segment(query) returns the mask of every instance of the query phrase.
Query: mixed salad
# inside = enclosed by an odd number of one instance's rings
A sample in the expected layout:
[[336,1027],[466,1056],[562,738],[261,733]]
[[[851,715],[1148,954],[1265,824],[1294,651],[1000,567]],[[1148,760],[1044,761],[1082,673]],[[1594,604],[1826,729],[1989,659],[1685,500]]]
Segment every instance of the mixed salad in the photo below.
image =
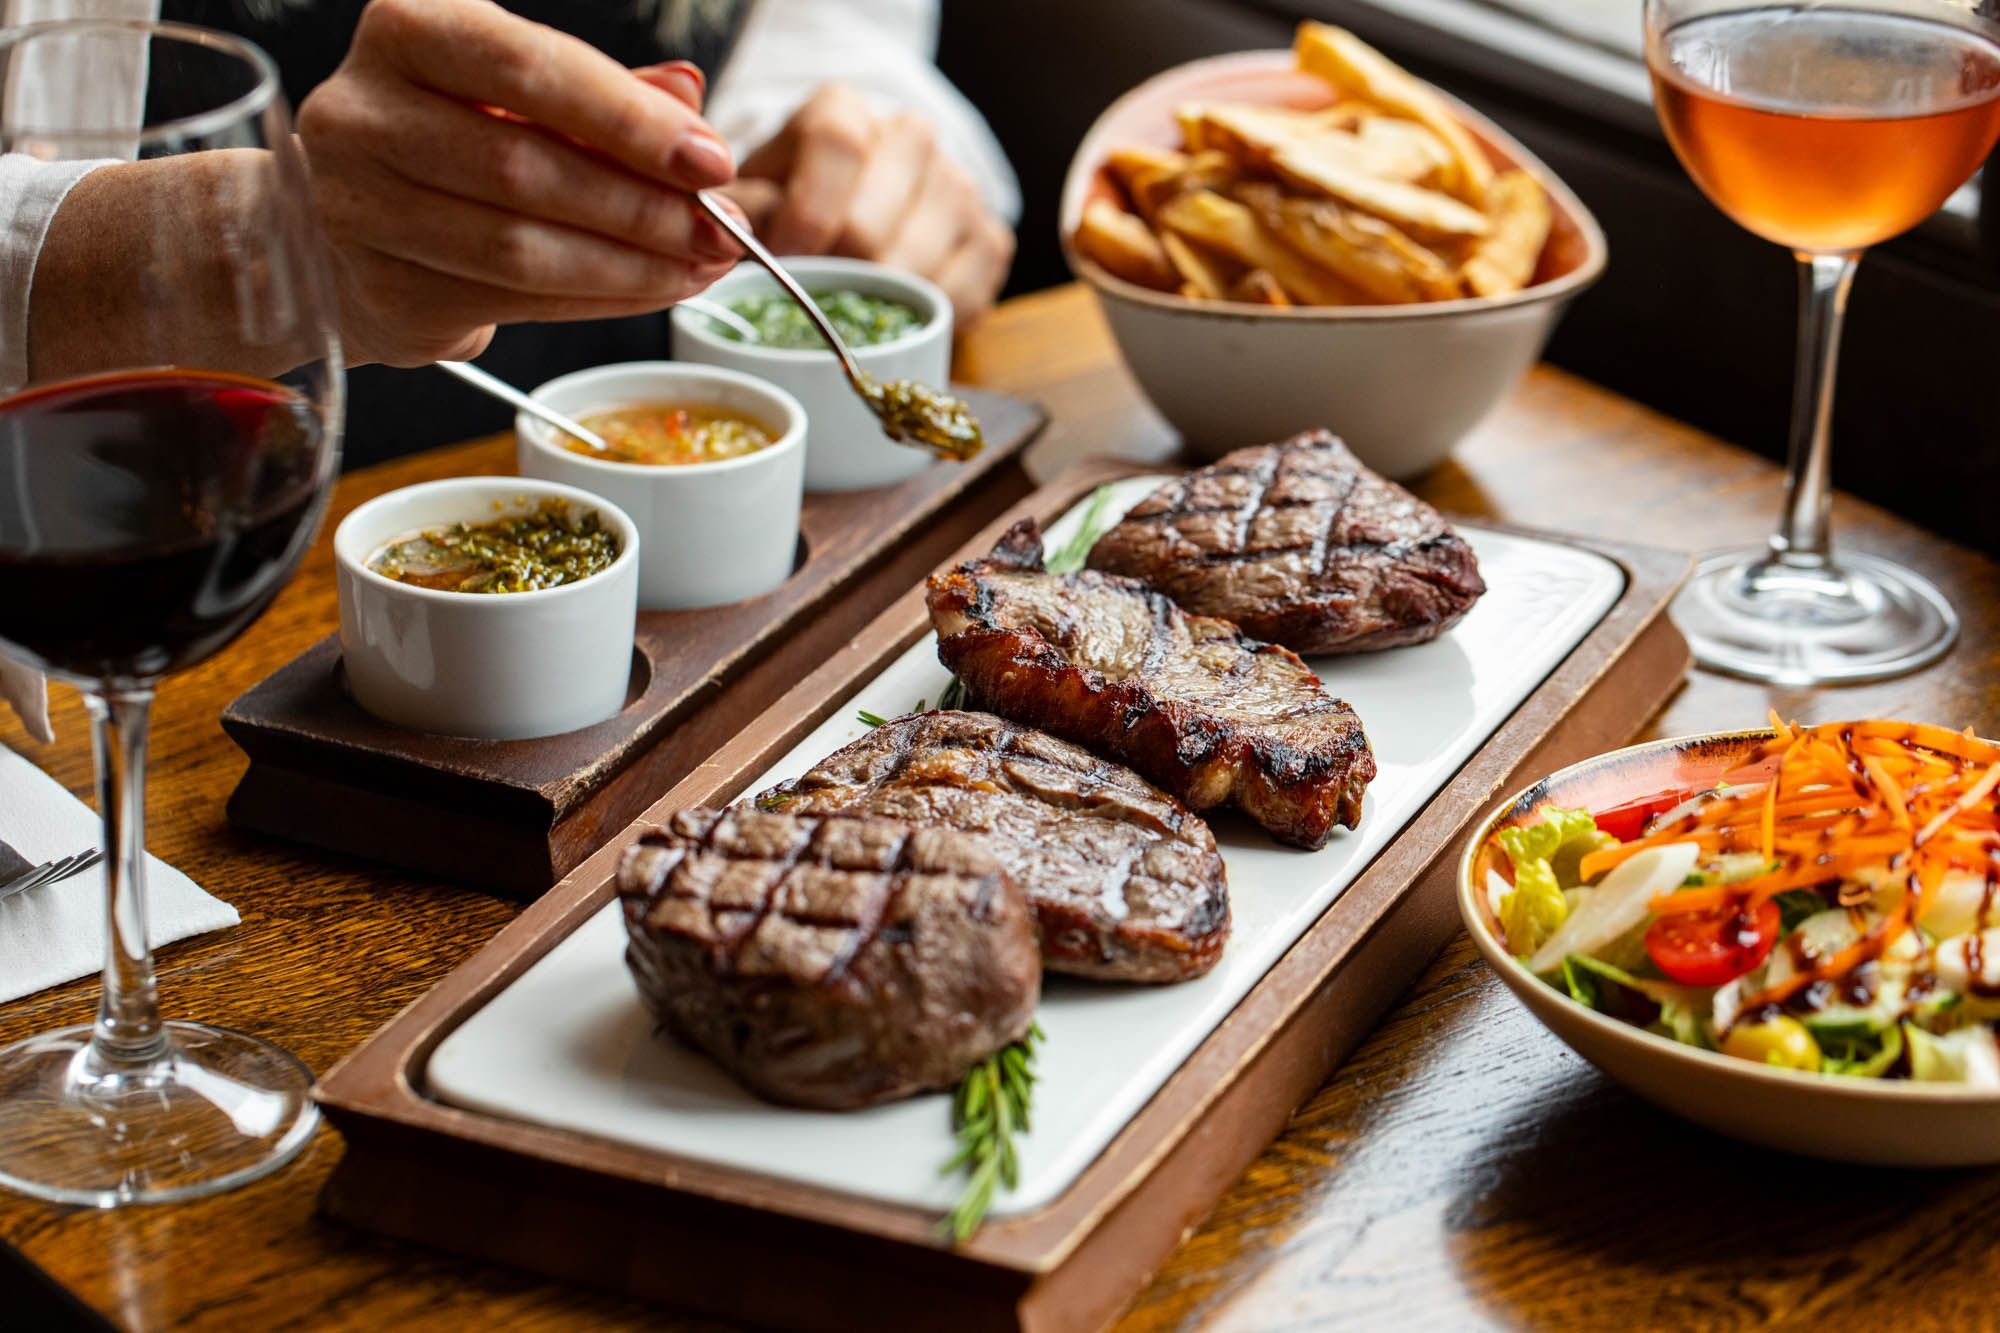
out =
[[1755,1062],[1828,1074],[2000,1086],[2000,797],[2000,745],[1939,727],[1881,720],[1793,727],[1773,719],[1774,736],[1714,790],[1597,813],[1542,807],[1530,821],[1496,832],[1484,886],[1505,946],[1544,981],[1586,1006],[1675,1040]]

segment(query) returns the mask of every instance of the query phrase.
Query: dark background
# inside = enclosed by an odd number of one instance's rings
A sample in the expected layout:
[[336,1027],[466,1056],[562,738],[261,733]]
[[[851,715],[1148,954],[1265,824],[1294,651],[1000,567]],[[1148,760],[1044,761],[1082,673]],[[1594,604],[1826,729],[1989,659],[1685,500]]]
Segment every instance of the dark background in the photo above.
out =
[[[1308,4],[1213,0],[945,0],[941,64],[992,121],[1022,178],[1026,206],[1012,291],[1028,290],[1067,279],[1056,243],[1056,197],[1071,151],[1102,108],[1131,85],[1166,66],[1223,50],[1286,46],[1301,11],[1346,22],[1409,66],[1480,107],[1550,164],[1595,213],[1610,239],[1611,263],[1605,278],[1573,307],[1548,350],[1555,363],[1755,450],[1783,456],[1795,328],[1795,265],[1782,251],[1734,227],[1695,190],[1657,133],[1619,126],[1620,116],[1537,93],[1535,78],[1501,58],[1336,0]],[[1864,261],[1852,303],[1837,405],[1835,474],[1838,484],[1990,553],[2000,549],[1992,508],[2000,469],[2000,303],[1988,258],[1918,232],[1882,247]]]

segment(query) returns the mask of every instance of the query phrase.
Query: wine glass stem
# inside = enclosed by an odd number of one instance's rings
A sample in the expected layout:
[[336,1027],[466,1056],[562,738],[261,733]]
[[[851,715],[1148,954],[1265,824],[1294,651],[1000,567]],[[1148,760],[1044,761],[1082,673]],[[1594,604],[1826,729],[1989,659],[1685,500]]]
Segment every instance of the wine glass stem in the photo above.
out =
[[151,690],[140,688],[85,692],[85,702],[92,720],[99,804],[104,830],[106,901],[106,949],[101,998],[92,1041],[92,1064],[104,1072],[153,1062],[165,1054],[166,1038],[160,1018],[155,973],[147,935],[144,875],[145,845],[145,774]]
[[1830,432],[1839,347],[1848,297],[1859,254],[1800,254],[1799,348],[1795,377],[1785,505],[1779,528],[1770,541],[1775,560],[1797,567],[1825,567],[1830,561]]

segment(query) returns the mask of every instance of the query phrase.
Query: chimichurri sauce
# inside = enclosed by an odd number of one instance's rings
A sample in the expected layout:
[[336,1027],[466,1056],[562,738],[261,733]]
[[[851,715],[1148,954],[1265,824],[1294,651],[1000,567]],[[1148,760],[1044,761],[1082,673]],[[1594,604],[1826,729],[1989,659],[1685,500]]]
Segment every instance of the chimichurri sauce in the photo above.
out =
[[476,594],[496,594],[540,590],[577,582],[608,567],[621,552],[617,536],[604,528],[597,510],[576,511],[566,501],[550,500],[534,510],[475,525],[460,523],[389,542],[368,561],[368,568],[393,580],[429,589]]

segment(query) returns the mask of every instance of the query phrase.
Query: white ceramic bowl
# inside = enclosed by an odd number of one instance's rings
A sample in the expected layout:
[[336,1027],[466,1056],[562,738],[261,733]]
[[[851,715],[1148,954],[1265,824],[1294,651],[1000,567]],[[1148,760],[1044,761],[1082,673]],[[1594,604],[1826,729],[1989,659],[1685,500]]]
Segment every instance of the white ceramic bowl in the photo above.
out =
[[[419,484],[385,494],[358,507],[341,522],[334,537],[343,667],[353,697],[364,710],[394,724],[436,734],[493,739],[527,738],[571,731],[612,717],[624,707],[631,678],[641,540],[629,516],[599,498],[571,487],[521,478],[470,477]],[[622,545],[611,566],[574,584],[521,593],[469,594],[422,588],[390,579],[367,568],[367,560],[389,541],[458,522],[478,523],[537,506],[547,498],[560,498],[583,510],[595,510]]]
[[575,486],[607,499],[629,514],[642,535],[639,602],[643,609],[688,609],[747,600],[775,589],[793,573],[797,555],[807,417],[797,400],[782,389],[735,370],[667,362],[632,362],[574,372],[542,384],[532,395],[572,417],[650,402],[710,404],[748,415],[778,433],[771,444],[745,456],[710,462],[660,466],[608,461],[562,448],[553,429],[523,413],[516,420],[517,460],[521,474]]
[[1544,803],[1602,811],[1636,800],[1710,789],[1770,733],[1746,732],[1658,741],[1613,752],[1560,771],[1502,804],[1476,831],[1460,859],[1458,893],[1460,912],[1476,945],[1502,980],[1538,1020],[1582,1056],[1649,1102],[1718,1132],[1773,1149],[1859,1164],[1909,1166],[1961,1166],[2000,1163],[2000,1093],[1960,1085],[1852,1078],[1767,1067],[1676,1042],[1587,1008],[1536,977],[1505,949],[1483,886],[1487,844],[1493,831],[1529,816]]
[[1122,355],[1147,396],[1197,454],[1206,457],[1320,426],[1338,432],[1367,464],[1390,477],[1410,478],[1436,465],[1508,394],[1537,360],[1567,302],[1595,281],[1607,260],[1605,239],[1589,212],[1546,166],[1484,117],[1454,101],[1454,110],[1500,161],[1533,171],[1554,202],[1555,226],[1533,285],[1512,296],[1391,306],[1277,308],[1229,302],[1200,302],[1124,282],[1075,251],[1071,240],[1087,203],[1116,193],[1102,166],[1112,147],[1132,143],[1178,146],[1173,108],[1188,101],[1231,101],[1313,108],[1334,100],[1326,83],[1296,71],[1290,51],[1253,51],[1198,60],[1157,74],[1113,103],[1086,134],[1068,170],[1059,214],[1064,248],[1072,269],[1095,290]]
[[[812,491],[840,491],[878,487],[905,481],[937,462],[927,451],[889,441],[875,416],[857,399],[831,351],[772,348],[743,343],[716,332],[707,316],[679,307],[671,315],[675,354],[681,361],[716,365],[754,374],[791,392],[804,406],[810,422],[805,469],[805,488]],[[892,342],[853,348],[857,361],[879,380],[910,379],[941,387],[949,382],[952,348],[952,314],[949,299],[939,288],[921,277],[867,261],[832,257],[797,257],[784,261],[810,291],[842,288],[899,301],[914,308],[923,319],[918,328]],[[778,291],[775,281],[757,265],[744,263],[722,278],[703,295],[721,304],[750,293]]]

